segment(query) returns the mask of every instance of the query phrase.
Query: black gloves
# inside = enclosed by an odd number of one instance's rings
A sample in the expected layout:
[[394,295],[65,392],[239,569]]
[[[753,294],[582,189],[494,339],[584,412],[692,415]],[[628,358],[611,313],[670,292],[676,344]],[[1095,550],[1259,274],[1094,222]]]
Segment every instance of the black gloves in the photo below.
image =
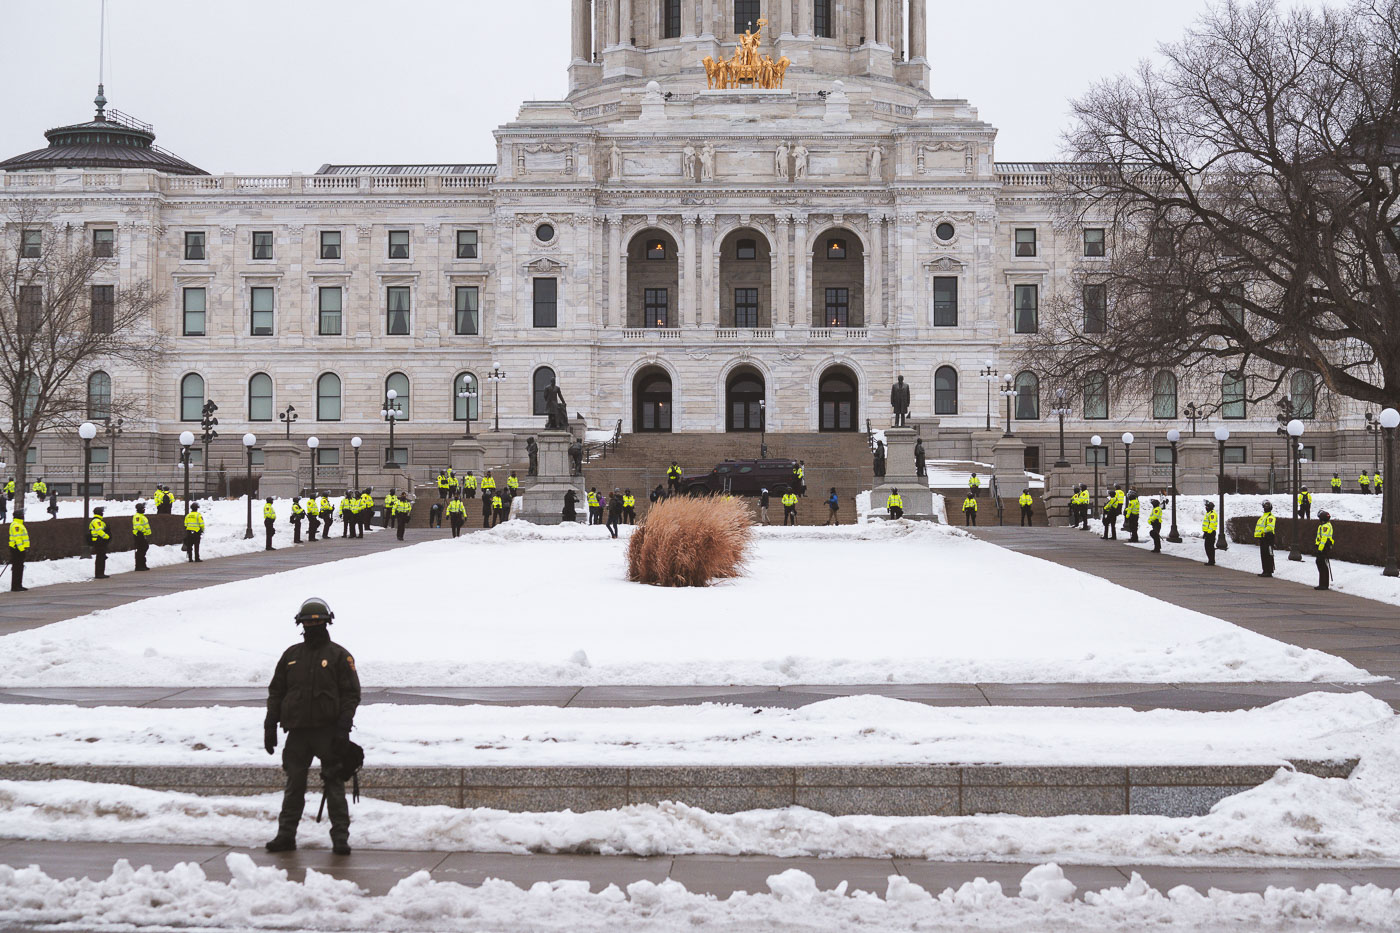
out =
[[335,758],[339,761],[343,762],[349,749],[350,737],[350,729],[338,727],[335,732],[332,747],[332,752]]
[[273,755],[277,744],[277,724],[274,722],[266,722],[264,729],[264,737],[265,749],[269,755]]

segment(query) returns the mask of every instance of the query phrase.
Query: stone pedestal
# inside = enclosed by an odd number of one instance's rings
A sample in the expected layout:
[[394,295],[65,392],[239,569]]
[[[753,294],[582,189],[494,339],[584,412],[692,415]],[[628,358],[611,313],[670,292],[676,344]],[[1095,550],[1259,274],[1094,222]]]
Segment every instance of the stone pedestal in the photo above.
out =
[[503,432],[490,432],[478,436],[477,441],[481,446],[483,451],[483,468],[487,470],[501,470],[514,460],[513,454],[516,439],[514,434]]
[[914,446],[918,437],[912,428],[886,428],[884,432],[887,451],[886,474],[872,492],[871,509],[878,511],[882,510],[889,495],[897,488],[904,504],[904,518],[933,521],[933,497],[926,478],[918,477],[916,473]]
[[587,511],[583,476],[571,477],[569,473],[568,449],[574,436],[568,431],[544,431],[536,435],[539,457],[539,476],[524,479],[521,496],[512,509],[512,517],[543,525],[560,525],[566,490],[573,488],[578,496],[577,510],[580,521],[586,521]]
[[268,441],[263,443],[264,463],[259,484],[259,494],[264,497],[286,498],[302,494],[299,469],[308,452],[303,443],[281,439]]
[[1217,492],[1218,444],[1210,437],[1184,438],[1178,445],[1177,484],[1181,495],[1213,495]]
[[587,423],[585,419],[581,417],[575,417],[569,421],[570,426],[569,430],[572,436],[581,443],[586,443],[587,427]]
[[449,458],[451,467],[459,477],[468,473],[477,474],[481,472],[484,459],[484,447],[476,438],[463,438],[455,441],[451,444]]
[[1026,486],[1028,481],[1025,475],[1024,444],[1014,436],[999,438],[993,449],[994,474],[997,480],[998,490],[1001,498],[1016,498]]
[[973,460],[984,463],[993,463],[995,446],[1002,438],[1002,431],[994,430],[977,430],[972,433]]

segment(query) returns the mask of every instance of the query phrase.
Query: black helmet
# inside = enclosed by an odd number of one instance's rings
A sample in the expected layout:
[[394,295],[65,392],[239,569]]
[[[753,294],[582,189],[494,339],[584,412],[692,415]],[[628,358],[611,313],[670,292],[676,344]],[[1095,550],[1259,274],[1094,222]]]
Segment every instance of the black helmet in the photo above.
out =
[[1272,512],[1272,505],[1270,501],[1266,500],[1262,503],[1262,507],[1265,512]]
[[313,624],[322,623],[329,624],[333,621],[334,615],[325,601],[319,598],[310,598],[304,601],[295,617],[295,621],[299,624]]

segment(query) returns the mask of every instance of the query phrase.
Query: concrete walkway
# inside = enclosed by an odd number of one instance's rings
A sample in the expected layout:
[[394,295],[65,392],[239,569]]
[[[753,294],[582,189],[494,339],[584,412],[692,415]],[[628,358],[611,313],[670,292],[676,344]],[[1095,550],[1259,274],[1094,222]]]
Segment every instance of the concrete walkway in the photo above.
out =
[[[198,862],[211,880],[230,880],[224,857],[233,852],[247,853],[257,864],[285,868],[293,880],[303,880],[307,867],[354,883],[379,896],[412,873],[426,869],[435,880],[475,886],[492,877],[527,888],[537,881],[584,880],[595,893],[613,883],[623,888],[634,881],[675,879],[693,892],[725,897],[736,891],[767,893],[767,877],[795,867],[812,875],[821,889],[828,890],[847,880],[851,887],[884,895],[890,875],[901,875],[935,893],[981,877],[1000,882],[1008,895],[1018,894],[1020,878],[1035,865],[1007,862],[937,862],[899,858],[835,858],[831,859],[693,855],[647,857],[449,852],[356,849],[349,858],[331,855],[325,841],[304,833],[301,842],[324,847],[277,854],[217,845],[195,846],[118,843],[65,843],[0,840],[0,864],[22,867],[34,864],[55,878],[106,878],[117,858],[165,871],[182,862]],[[1094,866],[1064,866],[1065,875],[1083,891],[1123,886],[1135,870],[1161,892],[1185,883],[1204,893],[1211,887],[1242,893],[1263,891],[1268,887],[1312,888],[1327,882],[1349,887],[1370,883],[1393,889],[1400,886],[1400,867],[1258,868],[1254,867]]]

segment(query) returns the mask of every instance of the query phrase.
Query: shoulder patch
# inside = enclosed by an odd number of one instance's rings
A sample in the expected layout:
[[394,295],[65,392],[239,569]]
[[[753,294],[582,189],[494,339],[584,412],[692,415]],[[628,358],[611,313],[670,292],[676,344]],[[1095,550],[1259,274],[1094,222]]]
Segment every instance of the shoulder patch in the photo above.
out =
[[328,666],[328,660],[323,658],[320,665],[324,668]]
[[296,659],[292,659],[287,662],[288,666],[289,666],[293,665],[297,663]]
[[352,671],[356,670],[355,662],[353,656],[347,654],[346,658],[348,665]]

